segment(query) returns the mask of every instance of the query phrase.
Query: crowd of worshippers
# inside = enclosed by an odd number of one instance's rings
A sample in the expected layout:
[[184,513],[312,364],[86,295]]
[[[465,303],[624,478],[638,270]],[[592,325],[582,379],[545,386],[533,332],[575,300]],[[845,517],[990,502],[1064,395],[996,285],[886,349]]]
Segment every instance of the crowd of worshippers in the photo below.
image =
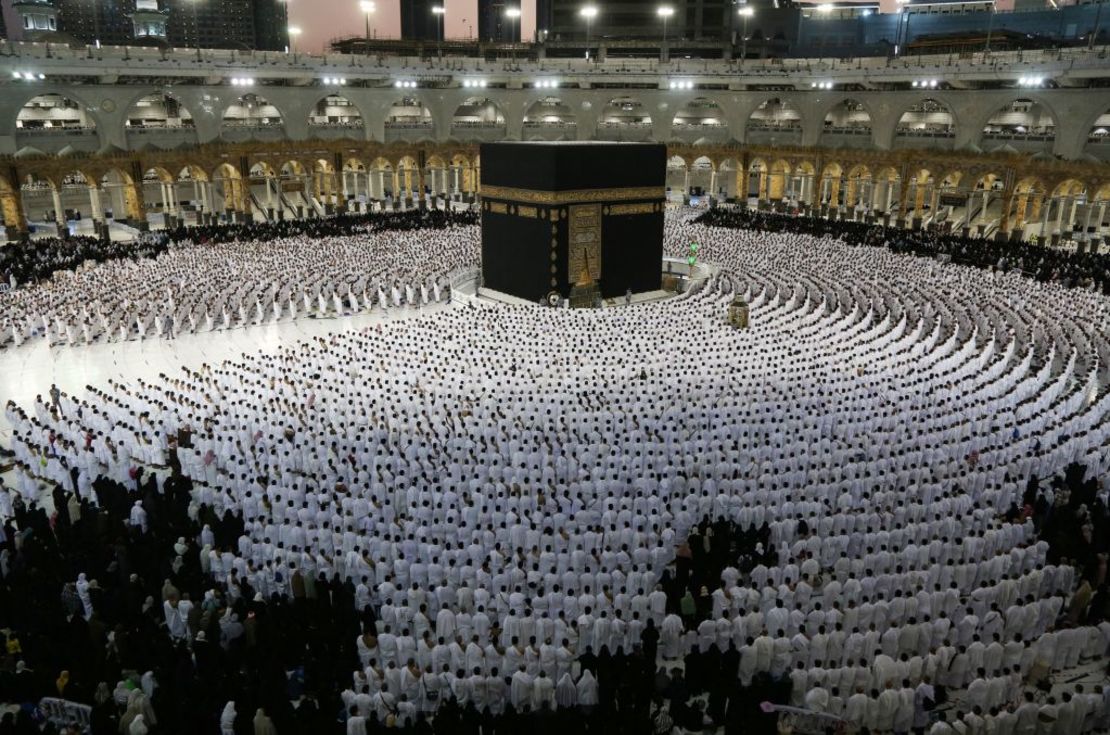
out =
[[167,250],[167,240],[164,236],[147,236],[128,241],[104,241],[93,237],[77,236],[64,239],[54,238],[39,239],[22,243],[12,243],[0,248],[0,282],[15,286],[31,284],[50,278],[57,271],[71,271],[87,263],[103,263],[111,260],[149,258],[156,257]]
[[354,235],[367,230],[374,231],[431,229],[477,224],[479,216],[475,211],[415,210],[384,212],[360,215],[350,214],[324,219],[287,220],[269,223],[219,224],[196,226],[180,225],[172,229],[145,234],[133,240],[109,241],[87,236],[37,239],[21,243],[12,243],[0,248],[0,282],[15,286],[35,283],[49,278],[58,271],[72,271],[88,263],[102,263],[110,260],[125,259],[153,258],[165,252],[169,246],[187,243],[225,243],[240,240],[263,240],[300,236],[316,238]]
[[[770,529],[705,518],[691,532],[661,582],[660,615],[650,612],[635,637],[569,658],[566,646],[529,640],[499,644],[496,626],[468,641],[443,627],[463,624],[458,614],[425,619],[426,634],[413,650],[385,651],[385,635],[375,635],[383,610],[370,602],[366,584],[323,574],[313,581],[294,568],[286,584],[266,595],[232,573],[230,587],[213,583],[203,549],[233,547],[244,528],[242,516],[196,503],[190,481],[174,471],[160,478],[139,469],[127,485],[101,478],[84,499],[56,484],[52,490],[53,514],[15,497],[0,536],[0,700],[21,706],[0,719],[0,732],[24,735],[41,732],[35,703],[48,696],[89,705],[92,735],[217,732],[223,735],[290,733],[547,733],[568,732],[657,733],[683,732],[776,733],[776,717],[760,708],[767,701],[842,718],[850,733],[1077,735],[1110,727],[1110,687],[1070,685],[1059,696],[1040,695],[1029,679],[1042,656],[1057,657],[1062,668],[1102,653],[1107,645],[1106,536],[1089,535],[1076,569],[1091,571],[1062,613],[1062,632],[1098,625],[1098,640],[1057,638],[1048,648],[974,635],[957,646],[945,641],[923,655],[894,654],[897,644],[873,632],[845,634],[843,622],[793,621],[779,599],[742,644],[718,633],[715,607],[727,604],[729,581],[753,578],[777,560],[760,550],[770,545]],[[1046,495],[1033,477],[1027,487],[1022,507],[1048,540],[1063,540],[1067,527],[1110,524],[1107,505],[1081,467],[1071,466]],[[949,635],[962,641],[968,618],[982,611],[970,609]],[[768,636],[768,624],[798,631],[791,636]],[[992,604],[985,618],[1011,616]],[[659,645],[673,627],[680,638]],[[829,596],[818,579],[812,594]],[[579,619],[575,636],[589,635]]]
[[719,206],[704,213],[697,221],[708,226],[754,229],[768,229],[809,234],[817,237],[832,236],[851,245],[882,246],[896,252],[931,258],[946,256],[956,263],[982,268],[1021,271],[1041,281],[1059,283],[1069,287],[1092,288],[1110,295],[1110,253],[1079,252],[1043,246],[1028,242],[998,241],[991,238],[969,237],[928,229],[915,230],[858,222],[766,212],[745,208]]
[[[336,317],[389,308],[421,307],[450,300],[450,276],[474,265],[478,259],[478,231],[468,216],[415,212],[268,225],[190,229],[166,235],[174,245],[156,258],[133,262],[111,261],[75,272],[60,273],[49,281],[0,295],[0,348],[21,346],[31,340],[46,339],[52,347],[173,337],[182,332],[223,330],[307,317]],[[426,217],[438,223],[432,231],[414,227]]]
[[190,243],[227,243],[237,241],[261,241],[294,237],[321,238],[354,236],[369,231],[436,229],[473,225],[479,223],[479,212],[471,210],[410,209],[402,211],[373,212],[364,214],[349,213],[327,218],[290,219],[273,222],[256,222],[237,224],[218,224],[195,226],[181,225],[164,233],[170,242],[175,244]]
[[[709,244],[731,275],[670,301],[639,308],[590,311],[470,306],[318,339],[282,350],[70,397],[58,390],[28,409],[6,407],[16,459],[15,487],[3,493],[5,585],[18,600],[38,591],[54,614],[4,604],[25,686],[41,676],[34,694],[74,692],[129,720],[127,730],[251,732],[335,731],[513,732],[560,727],[637,733],[723,726],[727,733],[775,732],[764,700],[849,719],[856,732],[954,734],[953,721],[1035,735],[1082,732],[1105,723],[1104,691],[1072,686],[1054,702],[1027,685],[1106,653],[1110,626],[1097,614],[1106,523],[1107,398],[1072,380],[1081,328],[1056,331],[1073,314],[1094,314],[1093,295],[791,234],[738,232]],[[66,557],[64,521],[40,512],[41,479],[62,487],[51,505],[94,540]],[[720,315],[741,294],[756,317],[749,332],[732,332]],[[1025,482],[1041,468],[1054,477],[1076,455],[1090,458],[1090,477],[1071,466],[1058,481]],[[111,658],[113,669],[90,673],[78,649]],[[668,233],[677,244],[708,233],[692,225]],[[54,575],[38,573],[47,552],[65,561]],[[1060,375],[1079,392],[1041,395]],[[1029,305],[1013,314],[999,306],[1018,296]],[[1083,540],[1059,548],[1060,538],[1076,528]],[[1035,341],[1047,370],[1031,370]],[[125,609],[141,611],[134,625],[119,622]],[[169,464],[152,479],[140,467]]]

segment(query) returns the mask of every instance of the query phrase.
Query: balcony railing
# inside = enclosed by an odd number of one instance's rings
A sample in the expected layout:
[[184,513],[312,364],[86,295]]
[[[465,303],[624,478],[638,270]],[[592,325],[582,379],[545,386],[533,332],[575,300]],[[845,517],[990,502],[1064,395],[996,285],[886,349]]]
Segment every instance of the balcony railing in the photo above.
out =
[[984,131],[983,136],[983,140],[1031,141],[1029,142],[1047,142],[1055,140],[1055,133],[1026,133],[1007,131]]
[[0,67],[23,68],[29,61],[45,74],[123,75],[164,77],[168,71],[180,76],[209,77],[215,74],[240,75],[245,67],[254,68],[255,79],[316,79],[327,73],[343,74],[350,82],[364,77],[369,80],[392,79],[400,75],[437,82],[467,74],[512,77],[546,74],[619,77],[658,81],[665,76],[679,74],[745,84],[745,79],[756,83],[800,77],[806,81],[836,73],[839,82],[915,79],[943,75],[946,79],[981,78],[996,80],[1000,73],[1017,77],[1025,73],[1054,77],[1066,73],[1110,76],[1103,49],[1068,48],[1039,52],[1008,52],[976,53],[972,57],[955,59],[949,54],[915,55],[911,58],[866,57],[854,59],[819,58],[746,60],[742,64],[726,60],[598,59],[514,59],[510,68],[478,57],[433,59],[335,54],[320,56],[259,51],[175,49],[132,47],[72,48],[58,43],[9,43]]
[[96,135],[96,129],[91,127],[21,127],[16,129],[16,136],[27,135],[68,136],[73,136]]
[[952,138],[956,137],[954,129],[938,130],[929,130],[905,128],[905,129],[900,128],[896,130],[896,137],[933,138],[931,139]]

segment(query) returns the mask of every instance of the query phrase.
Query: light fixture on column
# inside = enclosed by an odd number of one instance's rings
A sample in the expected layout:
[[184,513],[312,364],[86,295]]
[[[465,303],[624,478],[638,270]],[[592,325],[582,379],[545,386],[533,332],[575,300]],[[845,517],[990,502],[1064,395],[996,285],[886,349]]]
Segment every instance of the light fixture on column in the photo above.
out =
[[675,9],[671,6],[659,6],[656,11],[657,16],[663,20],[663,44],[666,45],[667,41],[667,30],[669,19],[675,15]]
[[579,10],[579,15],[585,20],[586,26],[586,41],[587,45],[586,58],[589,59],[589,48],[591,37],[592,22],[597,17],[599,12],[597,6],[593,5],[586,5]]
[[510,42],[516,42],[516,27],[522,14],[520,7],[510,7],[505,10],[505,15],[510,21],[511,26],[510,37]]

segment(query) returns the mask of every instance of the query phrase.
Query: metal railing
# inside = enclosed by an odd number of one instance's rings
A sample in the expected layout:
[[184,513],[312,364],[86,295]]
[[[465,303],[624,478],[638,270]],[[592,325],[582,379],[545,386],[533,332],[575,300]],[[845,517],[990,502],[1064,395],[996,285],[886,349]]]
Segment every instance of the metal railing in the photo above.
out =
[[0,66],[22,67],[33,61],[37,71],[49,74],[68,67],[73,75],[97,76],[115,73],[125,76],[210,76],[217,72],[235,76],[248,71],[260,82],[273,78],[310,78],[326,72],[343,74],[348,78],[390,78],[397,76],[442,80],[461,74],[481,73],[498,76],[533,75],[539,73],[583,75],[658,76],[680,74],[697,77],[716,77],[743,84],[744,80],[784,79],[791,76],[812,77],[836,73],[842,78],[918,77],[923,74],[943,74],[949,78],[966,74],[990,78],[1017,76],[1028,70],[1047,77],[1072,72],[1088,72],[1101,76],[1110,76],[1104,48],[1073,48],[1038,51],[979,52],[966,57],[944,53],[891,59],[884,57],[733,60],[679,59],[664,61],[657,59],[541,59],[534,61],[519,59],[491,62],[481,58],[446,57],[434,59],[337,54],[312,54],[214,49],[164,49],[137,47],[72,48],[64,44],[12,42],[0,46]]

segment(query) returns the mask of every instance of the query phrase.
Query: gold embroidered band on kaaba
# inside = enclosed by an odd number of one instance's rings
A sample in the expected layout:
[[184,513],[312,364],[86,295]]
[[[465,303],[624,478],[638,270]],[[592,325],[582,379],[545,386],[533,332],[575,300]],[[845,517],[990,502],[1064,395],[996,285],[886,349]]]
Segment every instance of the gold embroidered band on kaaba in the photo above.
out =
[[480,192],[483,198],[510,201],[531,204],[559,205],[572,203],[628,201],[650,199],[663,199],[665,195],[665,187],[638,187],[557,191],[544,191],[492,185],[482,185]]

